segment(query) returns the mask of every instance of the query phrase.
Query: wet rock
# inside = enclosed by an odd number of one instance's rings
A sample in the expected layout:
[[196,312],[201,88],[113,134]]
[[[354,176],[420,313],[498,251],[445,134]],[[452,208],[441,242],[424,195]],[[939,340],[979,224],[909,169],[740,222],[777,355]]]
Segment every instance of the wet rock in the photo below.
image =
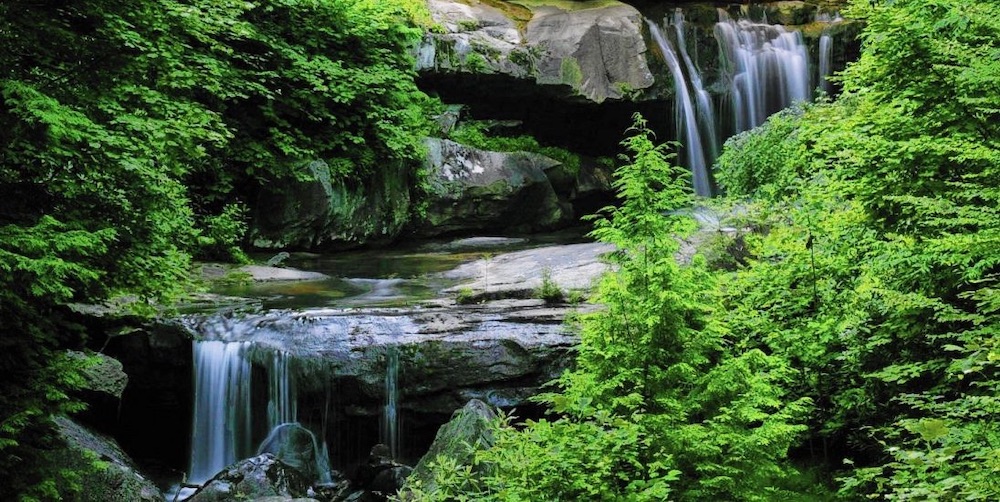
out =
[[[165,499],[153,483],[140,474],[132,461],[121,449],[114,440],[93,432],[65,417],[57,417],[55,421],[63,445],[53,450],[47,459],[58,468],[75,470],[85,474],[79,479],[82,489],[75,499],[82,502],[159,502]],[[93,470],[93,460],[103,461],[105,465],[104,469]]]
[[318,479],[324,472],[329,471],[329,467],[323,459],[318,443],[313,433],[298,423],[288,423],[277,426],[261,444],[257,451],[258,455],[268,453],[292,468],[297,470],[310,479]]
[[[451,420],[441,427],[428,451],[417,464],[407,481],[408,485],[417,484],[425,493],[432,493],[436,490],[435,473],[431,464],[438,462],[439,457],[447,457],[458,466],[472,466],[476,451],[491,448],[494,442],[493,428],[497,416],[490,407],[481,401],[473,399],[453,414]],[[489,465],[480,464],[473,467],[473,476],[480,476],[488,473]]]
[[250,265],[246,265],[237,270],[250,274],[251,280],[259,282],[278,281],[322,280],[330,278],[326,274],[310,271],[305,271],[292,268],[281,268],[272,266]]
[[[300,397],[312,392],[325,396],[328,388],[336,388],[339,402],[358,411],[352,413],[375,414],[384,401],[387,346],[398,348],[399,391],[406,399],[400,402],[404,409],[423,413],[448,414],[472,398],[479,398],[498,406],[512,406],[521,402],[562,371],[570,361],[569,352],[578,339],[566,330],[550,308],[537,301],[527,301],[517,305],[486,305],[463,308],[427,306],[413,309],[317,309],[305,311],[271,311],[261,314],[206,316],[187,316],[185,321],[189,329],[203,339],[255,342],[251,357],[265,362],[273,350],[286,351],[292,358]],[[535,309],[541,313],[537,320],[529,316]],[[507,319],[516,312],[517,318]]]
[[427,159],[429,194],[425,216],[416,225],[415,233],[426,236],[493,229],[534,231],[552,228],[564,222],[568,216],[544,171],[559,162],[541,155],[524,152],[490,152],[462,145],[448,140],[429,139],[425,142],[429,150]]
[[253,500],[264,497],[279,496],[295,498],[306,496],[310,483],[299,471],[279,460],[272,454],[266,453],[236,463],[226,468],[211,479],[187,501],[192,502],[224,502],[244,500]]
[[354,483],[364,490],[377,497],[386,497],[394,495],[402,488],[408,476],[413,472],[413,468],[399,463],[392,459],[388,447],[383,444],[379,444],[372,448],[367,462],[360,466]]

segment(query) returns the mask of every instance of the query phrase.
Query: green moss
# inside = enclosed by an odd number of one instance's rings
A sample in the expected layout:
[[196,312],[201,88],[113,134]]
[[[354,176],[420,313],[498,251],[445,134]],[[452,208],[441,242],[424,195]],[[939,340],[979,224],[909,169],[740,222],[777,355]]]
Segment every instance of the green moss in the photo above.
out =
[[540,7],[554,7],[566,11],[575,11],[604,8],[617,6],[623,4],[617,0],[588,0],[584,1],[564,0],[517,0],[511,3],[523,6],[534,11]]
[[544,155],[562,163],[564,171],[574,177],[579,173],[581,164],[580,156],[570,151],[559,147],[540,144],[534,137],[527,135],[506,135],[490,130],[491,123],[484,121],[470,121],[459,124],[449,135],[449,139],[473,147],[490,151],[508,152],[523,151]]
[[490,68],[485,58],[481,54],[474,52],[470,52],[465,58],[464,66],[469,70],[476,73],[481,73],[485,72]]
[[578,61],[570,56],[562,60],[560,68],[560,78],[563,83],[570,85],[575,89],[579,89],[583,81],[583,73]]

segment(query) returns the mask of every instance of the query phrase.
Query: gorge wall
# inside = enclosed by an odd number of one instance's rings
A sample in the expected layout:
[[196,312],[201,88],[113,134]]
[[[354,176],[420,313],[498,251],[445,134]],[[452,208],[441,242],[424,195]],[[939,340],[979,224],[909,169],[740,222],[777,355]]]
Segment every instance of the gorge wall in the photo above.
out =
[[[584,170],[553,169],[560,161],[530,161],[534,167],[524,165],[524,159],[471,149],[449,148],[453,155],[441,157],[441,147],[429,148],[430,193],[416,193],[416,181],[407,170],[394,167],[355,187],[340,186],[323,176],[288,187],[269,187],[255,209],[253,244],[260,249],[333,249],[391,242],[403,236],[540,231],[578,223],[580,217],[610,200],[609,174],[589,158],[617,156],[622,136],[636,112],[642,113],[662,141],[679,140],[684,146],[678,161],[702,174],[695,190],[701,195],[712,194],[711,166],[726,137],[759,124],[767,115],[797,99],[811,99],[818,87],[834,94],[838,89],[825,78],[858,56],[860,23],[840,18],[841,0],[813,3],[790,1],[755,4],[733,4],[544,0],[429,0],[434,23],[414,49],[419,87],[452,107],[439,118],[443,140],[457,121],[480,121],[504,136],[529,135],[543,145],[563,148],[583,158]],[[508,218],[515,212],[527,212],[530,218]]]

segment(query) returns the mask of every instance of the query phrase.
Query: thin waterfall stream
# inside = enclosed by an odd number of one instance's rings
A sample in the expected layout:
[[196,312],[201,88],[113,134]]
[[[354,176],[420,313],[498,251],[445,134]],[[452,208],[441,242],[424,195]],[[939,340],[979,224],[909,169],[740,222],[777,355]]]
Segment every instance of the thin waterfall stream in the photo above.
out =
[[399,373],[399,347],[395,345],[387,345],[386,350],[385,404],[383,408],[380,435],[382,443],[389,447],[392,458],[399,458],[400,450],[399,423],[399,387],[398,383]]

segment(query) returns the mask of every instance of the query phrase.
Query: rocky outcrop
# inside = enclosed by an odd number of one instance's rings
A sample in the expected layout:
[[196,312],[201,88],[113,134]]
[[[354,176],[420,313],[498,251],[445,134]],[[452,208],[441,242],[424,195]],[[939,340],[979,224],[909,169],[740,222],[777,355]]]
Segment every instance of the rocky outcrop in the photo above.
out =
[[279,496],[286,497],[305,497],[310,485],[309,480],[296,470],[276,458],[273,454],[266,453],[261,455],[240,461],[228,467],[211,479],[187,501],[192,502],[227,502],[245,500],[257,500],[258,498]]
[[426,143],[428,150],[428,177],[427,184],[430,188],[425,216],[416,225],[418,235],[432,235],[477,230],[517,230],[528,231],[549,229],[565,221],[571,213],[571,209],[560,200],[544,171],[560,163],[545,156],[524,152],[503,153],[480,150],[447,140],[428,139]]
[[444,73],[496,74],[565,90],[560,92],[598,103],[611,99],[623,99],[633,91],[651,86],[654,78],[646,65],[646,46],[643,42],[641,16],[634,7],[612,0],[593,0],[581,2],[532,2],[524,4],[497,2],[468,4],[455,0],[429,0],[432,16],[444,33],[429,32],[418,50],[418,70]]
[[308,164],[305,180],[292,179],[267,185],[255,205],[254,221],[251,230],[252,245],[261,249],[343,249],[365,244],[386,243],[397,237],[409,217],[409,169],[402,164],[381,166],[373,175],[363,180],[354,180],[357,185],[348,185],[346,181],[334,179],[329,166],[324,161],[315,161]]
[[[74,500],[82,502],[160,502],[165,498],[153,483],[140,474],[132,461],[121,449],[114,440],[93,432],[65,417],[59,417],[55,420],[62,445],[52,451],[46,459],[58,469],[69,469],[83,474],[78,480],[81,489]],[[100,467],[95,467],[95,461],[101,462]]]
[[615,250],[612,245],[601,243],[582,243],[559,246],[550,246],[507,253],[487,259],[482,259],[464,264],[444,274],[446,278],[463,280],[460,284],[446,289],[444,293],[471,295],[474,301],[501,298],[518,298],[531,297],[547,280],[554,286],[566,291],[582,291],[591,290],[597,278],[609,269],[600,257]]
[[387,355],[390,346],[398,351],[400,407],[405,411],[446,415],[474,397],[496,406],[513,406],[524,402],[544,383],[557,376],[570,362],[570,349],[578,340],[560,324],[569,307],[549,307],[539,300],[522,300],[461,307],[452,305],[428,306],[415,309],[318,309],[303,311],[270,311],[264,314],[195,316],[186,318],[190,329],[204,339],[255,342],[249,357],[264,364],[276,349],[290,354],[301,396],[312,394],[323,396],[333,388],[346,414],[376,415],[384,402]]
[[[436,491],[435,473],[433,464],[439,462],[440,457],[447,457],[458,466],[472,466],[472,476],[479,476],[488,473],[488,466],[484,464],[475,464],[473,460],[476,452],[493,446],[494,442],[493,432],[497,416],[490,407],[481,401],[473,399],[469,401],[465,406],[454,412],[451,419],[439,429],[431,446],[416,466],[407,481],[407,486],[417,486],[423,493],[432,493]],[[404,492],[402,500],[409,500]]]

